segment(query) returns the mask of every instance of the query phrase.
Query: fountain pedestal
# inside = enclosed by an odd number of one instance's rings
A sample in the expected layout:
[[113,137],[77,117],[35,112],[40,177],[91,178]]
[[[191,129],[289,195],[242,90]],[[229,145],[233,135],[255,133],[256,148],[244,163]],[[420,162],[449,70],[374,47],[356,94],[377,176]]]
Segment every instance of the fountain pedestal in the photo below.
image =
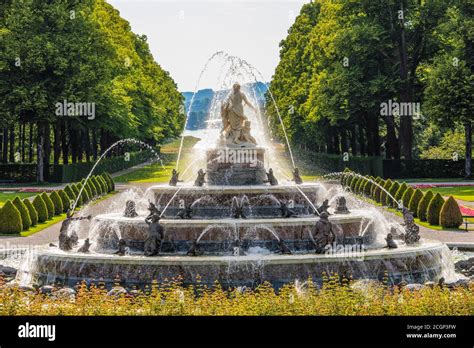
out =
[[209,185],[259,185],[263,184],[266,177],[264,166],[264,159],[265,149],[260,147],[232,147],[222,146],[207,151],[207,180]]

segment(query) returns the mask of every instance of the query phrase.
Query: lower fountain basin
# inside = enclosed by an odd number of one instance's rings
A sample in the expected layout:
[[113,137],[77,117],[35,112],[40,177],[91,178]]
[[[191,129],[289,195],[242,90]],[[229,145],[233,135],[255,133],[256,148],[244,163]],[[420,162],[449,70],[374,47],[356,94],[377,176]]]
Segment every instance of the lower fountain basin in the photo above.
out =
[[348,250],[327,254],[314,254],[310,253],[286,255],[273,254],[267,251],[239,256],[226,255],[206,256],[165,255],[150,257],[127,255],[64,253],[55,249],[39,253],[30,275],[36,285],[53,284],[65,284],[72,286],[84,280],[89,283],[104,282],[110,285],[118,281],[127,286],[135,285],[142,286],[155,281],[161,283],[179,276],[185,285],[199,283],[211,285],[216,281],[225,286],[248,286],[253,287],[263,282],[269,282],[276,288],[296,280],[304,281],[311,277],[315,282],[321,282],[324,275],[334,273],[346,276],[350,276],[354,279],[373,279],[382,280],[387,278],[389,283],[397,284],[403,280],[409,282],[436,281],[441,276],[443,260],[448,250],[444,244],[436,241],[424,241],[418,245],[401,247],[397,249]]

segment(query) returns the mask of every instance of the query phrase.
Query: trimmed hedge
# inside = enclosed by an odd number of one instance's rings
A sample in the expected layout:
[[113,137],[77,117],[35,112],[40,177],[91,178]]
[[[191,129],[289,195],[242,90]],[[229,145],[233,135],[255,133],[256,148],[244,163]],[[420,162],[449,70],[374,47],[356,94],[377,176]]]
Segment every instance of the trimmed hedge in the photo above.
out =
[[104,179],[100,176],[96,176],[97,180],[101,186],[103,194],[107,194],[108,192],[108,188],[106,183]]
[[28,210],[30,216],[31,222],[31,226],[33,226],[37,225],[38,221],[38,214],[36,210],[29,199],[28,198],[24,198],[26,199],[23,199],[23,203]]
[[[388,197],[389,201],[391,200],[387,193],[390,189],[390,188],[393,184],[393,183],[389,178],[385,183],[383,187],[384,190],[381,190],[380,197],[380,203],[383,205],[387,205],[388,207],[389,203],[388,204],[387,199]],[[387,192],[383,191],[386,190]]]
[[9,200],[7,200],[3,207],[0,210],[0,233],[14,234],[18,234],[23,231],[23,227],[21,215],[19,211],[13,203]]
[[86,189],[84,188],[81,192],[82,184],[80,183],[75,184],[76,187],[81,196],[81,200],[82,204],[87,204],[85,203],[89,202],[90,198],[88,194]]
[[20,214],[22,221],[23,230],[27,230],[31,227],[32,223],[32,222],[28,209],[24,204],[19,197],[15,197],[15,198],[12,202],[16,208],[17,208],[20,213]]
[[444,200],[441,195],[437,193],[430,202],[428,206],[427,213],[427,220],[430,225],[439,225],[439,222],[440,212],[444,204]]
[[374,199],[377,203],[381,203],[381,195],[382,191],[381,187],[384,187],[385,183],[384,179],[380,180],[379,185],[375,188],[374,193]]
[[58,194],[61,200],[63,207],[63,212],[67,212],[70,209],[71,205],[71,199],[65,191],[66,190],[60,190],[59,189]]
[[42,192],[41,197],[46,205],[47,210],[48,214],[48,219],[49,219],[53,218],[55,214],[55,210],[54,205],[52,201],[48,195],[47,196],[46,192]]
[[396,193],[395,198],[397,201],[397,203],[400,203],[405,192],[408,188],[408,185],[406,183],[402,183]]
[[57,191],[52,191],[49,196],[53,204],[54,208],[54,213],[55,215],[59,215],[63,213],[64,208],[62,202],[62,201]]
[[36,195],[34,199],[33,200],[32,204],[36,211],[38,216],[38,222],[42,223],[48,220],[48,210],[46,204],[43,199],[41,195]]
[[[102,172],[102,176],[106,181],[108,185],[108,192],[112,192],[115,191],[115,184],[112,177],[108,172],[104,172],[103,174]],[[345,169],[349,170],[348,168]]]
[[75,198],[74,200],[75,202],[77,198],[77,203],[76,207],[80,207],[83,203],[82,198],[82,196],[79,196],[79,191],[77,185],[78,184],[71,183],[70,186],[72,190],[74,193]]
[[[396,197],[396,194],[399,188],[400,188],[400,184],[396,181],[394,181],[388,191],[389,191],[390,195],[394,198]],[[387,194],[387,197],[386,201],[387,205],[393,207],[397,207],[398,205],[398,203],[393,201],[393,199],[389,196]]]
[[97,188],[95,184],[91,178],[90,177],[87,181],[89,187],[93,197],[97,197],[99,196]]
[[[92,199],[95,197],[92,193],[92,191],[89,185],[87,183],[86,185],[85,179],[82,179],[79,184],[81,187],[84,186],[84,190],[86,190],[89,198]],[[89,183],[89,180],[88,181]]]
[[369,180],[367,180],[365,185],[364,186],[364,195],[368,197],[370,196],[371,189],[373,184],[374,183]]
[[433,192],[430,190],[426,192],[425,193],[423,197],[419,203],[417,210],[417,215],[421,222],[422,221],[427,221],[427,211],[429,204],[434,196]]
[[102,189],[102,186],[97,179],[96,176],[91,176],[90,181],[91,179],[94,184],[96,188],[98,196],[102,195],[104,193]]
[[404,207],[409,208],[409,204],[412,196],[414,192],[414,190],[410,185],[405,191],[401,199],[402,199],[403,208]]
[[417,211],[418,213],[418,208],[419,204],[423,197],[423,194],[421,190],[420,189],[416,189],[413,194],[410,200],[408,208],[413,214],[415,218],[416,217],[418,216]]
[[440,224],[443,228],[458,228],[463,222],[462,214],[460,210],[459,206],[455,199],[451,195],[443,205],[440,212],[440,216],[439,220]]

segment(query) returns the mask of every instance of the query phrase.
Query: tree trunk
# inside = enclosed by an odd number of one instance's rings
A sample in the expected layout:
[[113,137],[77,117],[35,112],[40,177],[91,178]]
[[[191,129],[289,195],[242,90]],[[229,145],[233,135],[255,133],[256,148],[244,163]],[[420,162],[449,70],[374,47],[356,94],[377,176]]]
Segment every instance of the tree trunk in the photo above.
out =
[[70,140],[71,150],[71,161],[73,164],[77,163],[77,152],[78,146],[77,148],[78,142],[77,131],[71,128],[71,126],[69,123],[68,131]]
[[357,156],[357,146],[356,137],[357,139],[355,126],[354,124],[351,128],[350,133],[351,131],[351,144],[352,154],[353,156]]
[[470,122],[466,122],[465,125],[466,148],[465,163],[465,177],[468,179],[472,178],[472,123]]
[[366,154],[365,143],[364,131],[363,127],[359,124],[357,128],[358,128],[358,138],[360,155],[363,156],[367,155]]
[[340,144],[339,133],[337,129],[335,127],[333,131],[334,147],[334,153],[336,154],[340,154]]
[[53,130],[54,134],[53,153],[53,161],[54,165],[59,165],[59,162],[61,154],[61,150],[60,141],[61,137],[60,132],[60,126],[59,124],[55,124]]
[[49,169],[51,150],[51,131],[49,122],[45,122],[44,127],[44,148],[43,155],[44,153],[43,168],[43,177],[45,181],[49,181]]
[[343,153],[345,153],[349,151],[348,139],[347,138],[347,133],[346,129],[343,129],[340,131],[341,135],[341,148]]
[[85,126],[83,140],[84,144],[84,148],[86,157],[86,162],[90,162],[91,156],[91,147],[90,134],[89,130],[87,126]]
[[4,145],[3,132],[3,128],[1,128],[0,131],[1,131],[0,144],[0,162],[4,163],[3,151]]
[[30,122],[29,125],[29,159],[29,163],[32,163],[33,161],[33,122]]
[[[396,135],[396,128],[395,121],[393,116],[384,116],[384,120],[386,124],[387,131],[386,140],[386,159],[400,159],[400,148],[399,141]],[[407,117],[402,117],[405,118]]]
[[[412,85],[409,79],[408,69],[408,55],[405,34],[405,21],[403,19],[401,25],[399,45],[400,65],[400,77],[402,81],[402,89],[400,93],[400,102],[403,103],[412,102]],[[412,119],[413,115],[400,115],[400,135],[399,135],[401,146],[401,153],[405,159],[412,159],[413,135],[413,130]],[[404,11],[403,4],[402,5],[402,11]],[[403,18],[406,16],[403,13]]]
[[21,134],[21,160],[24,164],[26,161],[26,153],[25,149],[26,135],[26,122],[24,123],[22,123]]
[[44,159],[43,150],[45,139],[44,132],[44,128],[41,122],[38,122],[37,125],[37,181],[40,182],[44,182],[44,170],[43,172],[44,164]]
[[60,141],[61,141],[63,164],[68,164],[69,162],[69,145],[67,141],[66,130],[67,129],[66,120],[61,120],[60,129],[61,137]]
[[95,128],[93,128],[92,131],[92,153],[94,161],[96,161],[98,157],[98,149],[97,136],[97,132]]
[[9,161],[12,163],[16,162],[15,161],[15,128],[13,124],[10,128],[10,137],[9,144],[10,142],[9,155]]

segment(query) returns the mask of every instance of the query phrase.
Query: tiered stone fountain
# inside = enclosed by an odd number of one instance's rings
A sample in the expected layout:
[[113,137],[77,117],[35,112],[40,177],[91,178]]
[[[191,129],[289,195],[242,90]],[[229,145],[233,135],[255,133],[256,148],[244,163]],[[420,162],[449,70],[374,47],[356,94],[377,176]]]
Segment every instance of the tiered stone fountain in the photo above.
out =
[[[365,210],[345,205],[345,198],[338,197],[335,208],[320,202],[332,198],[321,183],[303,183],[296,168],[292,180],[280,184],[271,171],[264,168],[267,149],[259,145],[250,134],[250,125],[238,104],[246,100],[235,87],[227,103],[223,104],[221,112],[223,124],[221,138],[206,153],[207,172],[200,171],[195,183],[179,183],[179,173],[174,173],[169,185],[158,185],[150,188],[154,198],[150,205],[149,217],[136,214],[133,202],[129,202],[127,211],[93,216],[90,237],[95,248],[85,254],[77,249],[65,252],[53,247],[38,254],[29,271],[35,284],[58,283],[74,284],[80,281],[114,283],[117,279],[128,285],[142,285],[179,277],[188,285],[198,282],[212,284],[216,281],[228,286],[254,286],[267,280],[277,288],[285,283],[311,278],[317,282],[326,274],[332,273],[364,279],[388,279],[391,283],[436,280],[442,275],[447,248],[441,243],[429,241],[404,242],[404,228],[397,224],[378,230],[376,218]],[[381,243],[389,232],[395,238],[388,247]]]

